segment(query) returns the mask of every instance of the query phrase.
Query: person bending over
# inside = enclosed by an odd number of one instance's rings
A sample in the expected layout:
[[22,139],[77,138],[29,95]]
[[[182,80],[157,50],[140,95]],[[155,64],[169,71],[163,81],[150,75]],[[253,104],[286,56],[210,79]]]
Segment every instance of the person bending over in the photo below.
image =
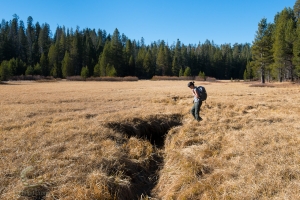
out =
[[193,90],[192,91],[194,97],[193,104],[194,102],[192,109],[190,111],[194,118],[194,119],[198,121],[198,122],[202,120],[202,118],[200,116],[200,108],[202,104],[202,101],[200,97],[200,92],[198,88],[194,85],[194,82],[189,82],[188,85],[189,88]]

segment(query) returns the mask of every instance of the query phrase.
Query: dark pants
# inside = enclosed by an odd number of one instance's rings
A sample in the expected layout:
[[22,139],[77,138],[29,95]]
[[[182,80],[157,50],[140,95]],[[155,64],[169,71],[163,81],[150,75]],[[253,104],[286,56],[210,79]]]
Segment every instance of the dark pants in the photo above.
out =
[[191,113],[196,120],[199,121],[201,120],[200,113],[199,115],[201,104],[202,106],[202,101],[197,101],[199,102],[195,102],[190,112],[191,112]]

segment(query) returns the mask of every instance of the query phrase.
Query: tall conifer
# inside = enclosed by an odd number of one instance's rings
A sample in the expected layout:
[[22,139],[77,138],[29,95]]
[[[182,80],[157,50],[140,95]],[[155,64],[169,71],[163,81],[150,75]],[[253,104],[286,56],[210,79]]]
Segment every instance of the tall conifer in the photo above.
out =
[[272,42],[271,38],[272,34],[270,26],[271,25],[267,23],[267,19],[263,18],[258,25],[258,29],[256,32],[255,38],[253,42],[252,51],[253,60],[253,64],[258,68],[261,75],[261,82],[265,84],[265,79],[266,69],[272,62],[272,50],[271,52],[272,46]]

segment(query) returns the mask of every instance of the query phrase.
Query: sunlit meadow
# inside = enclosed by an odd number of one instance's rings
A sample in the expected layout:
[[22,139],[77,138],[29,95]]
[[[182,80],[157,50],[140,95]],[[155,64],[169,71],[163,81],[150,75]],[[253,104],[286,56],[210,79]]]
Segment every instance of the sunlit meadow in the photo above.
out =
[[35,82],[9,82],[0,85],[0,199],[151,199],[300,199],[300,89],[299,85],[290,83],[269,83],[264,87],[256,83],[223,81],[209,82],[196,81],[195,85],[203,85],[208,93],[208,100],[202,104],[200,115],[204,119],[200,123],[193,120],[189,110],[192,106],[192,94],[185,81],[177,81],[87,82],[67,81]]

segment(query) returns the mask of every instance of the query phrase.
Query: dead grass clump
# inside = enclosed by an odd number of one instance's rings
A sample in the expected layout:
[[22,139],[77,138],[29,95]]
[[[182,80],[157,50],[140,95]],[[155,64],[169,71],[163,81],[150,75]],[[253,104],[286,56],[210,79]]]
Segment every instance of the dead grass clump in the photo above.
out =
[[[87,180],[87,184],[89,189],[88,194],[89,192],[88,198],[91,199],[101,199],[108,200],[117,198],[117,193],[121,191],[116,188],[115,194],[110,191],[109,187],[113,187],[112,186],[114,182],[112,177],[109,177],[104,173],[100,171],[95,171],[88,176]],[[123,185],[128,187],[131,184],[127,182],[127,184],[126,185],[126,180],[124,180],[124,184]],[[116,185],[113,186],[116,187]],[[125,190],[128,191],[128,190],[129,189]]]
[[127,143],[125,145],[125,149],[127,150],[129,157],[129,158],[134,159],[140,160],[144,160],[149,157],[150,157],[152,153],[154,153],[153,147],[151,143],[147,140],[142,140],[138,138],[132,137],[131,137]]

